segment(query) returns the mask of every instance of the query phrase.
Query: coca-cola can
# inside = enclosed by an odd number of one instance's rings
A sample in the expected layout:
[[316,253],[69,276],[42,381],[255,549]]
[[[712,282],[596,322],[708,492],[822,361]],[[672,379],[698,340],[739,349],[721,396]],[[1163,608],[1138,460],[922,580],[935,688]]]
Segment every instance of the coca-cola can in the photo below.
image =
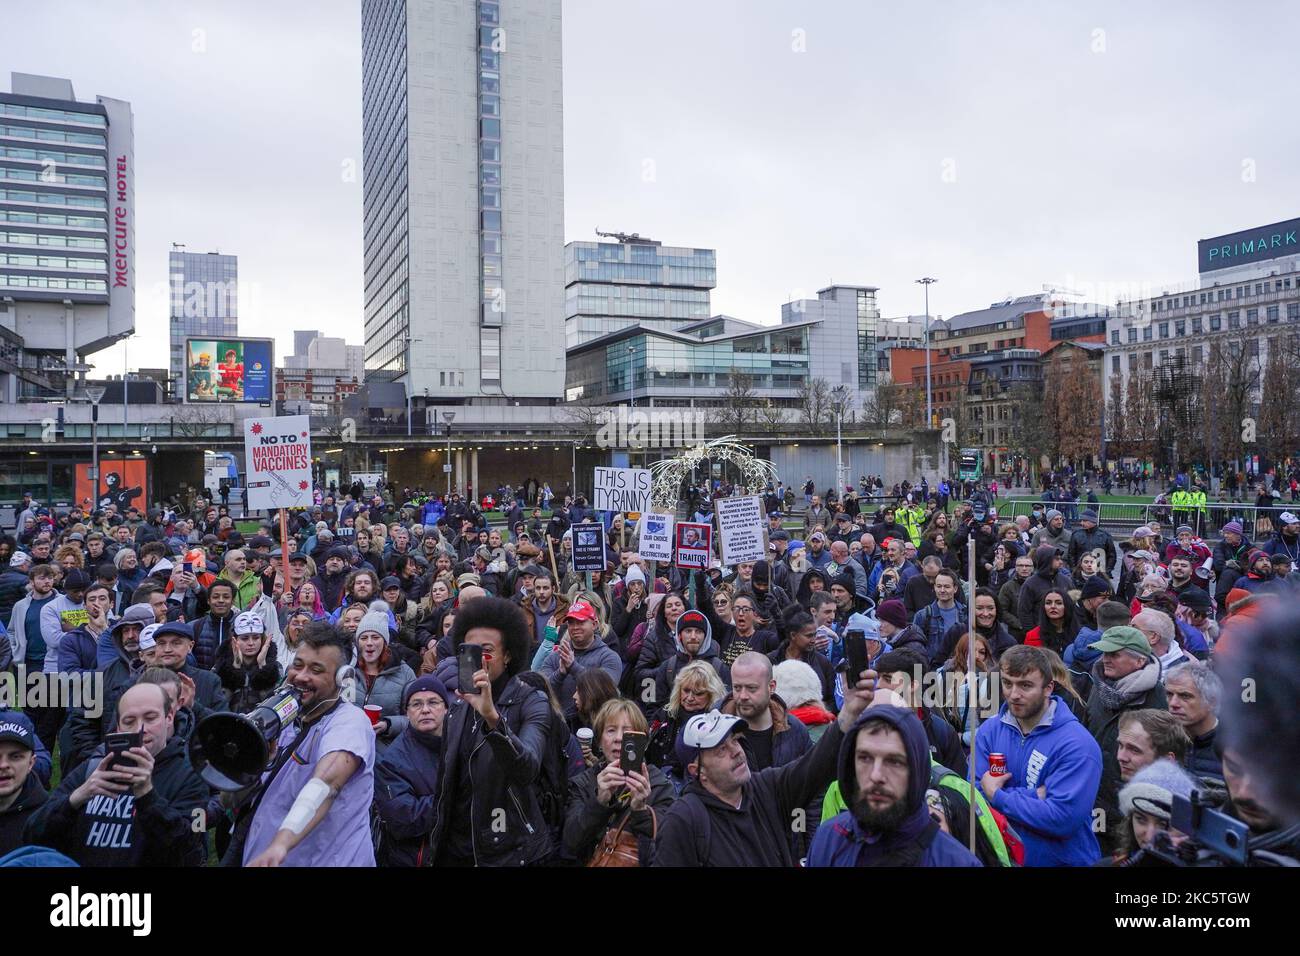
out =
[[989,757],[989,773],[995,776],[1005,775],[1007,772],[1005,755],[1001,753],[991,753]]

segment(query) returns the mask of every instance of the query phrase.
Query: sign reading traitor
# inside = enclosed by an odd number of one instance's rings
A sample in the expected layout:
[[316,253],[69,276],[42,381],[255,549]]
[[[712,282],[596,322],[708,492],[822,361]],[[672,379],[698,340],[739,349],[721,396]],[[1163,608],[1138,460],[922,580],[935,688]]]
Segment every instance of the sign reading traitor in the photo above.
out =
[[680,568],[707,569],[712,557],[712,526],[704,523],[678,522],[675,527],[676,547],[675,565]]
[[744,562],[755,562],[766,558],[767,539],[762,498],[758,496],[746,496],[714,499],[721,545],[721,559],[723,564],[732,566]]
[[647,469],[596,467],[595,471],[594,490],[592,506],[596,511],[629,512],[644,512],[651,508],[651,472]]
[[604,526],[595,522],[577,524],[572,527],[573,539],[573,569],[578,572],[598,572],[606,570],[607,562]]
[[672,514],[647,513],[642,514],[639,526],[639,542],[638,553],[647,560],[662,561],[671,561],[673,556],[673,538],[674,518]]
[[248,506],[250,510],[272,510],[280,508],[311,507],[313,503],[311,446],[308,415],[245,419],[245,447],[247,472]]

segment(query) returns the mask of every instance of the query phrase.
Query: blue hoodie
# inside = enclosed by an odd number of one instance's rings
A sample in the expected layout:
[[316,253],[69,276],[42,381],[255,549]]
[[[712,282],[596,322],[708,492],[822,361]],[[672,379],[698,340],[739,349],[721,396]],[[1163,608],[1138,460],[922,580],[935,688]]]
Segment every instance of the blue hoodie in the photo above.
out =
[[[909,814],[897,829],[885,835],[869,834],[862,830],[851,810],[845,810],[817,829],[807,860],[807,867],[886,865],[886,856],[918,840],[932,824],[925,795],[930,783],[930,750],[925,730],[914,712],[900,708],[881,706],[866,710],[840,744],[837,784],[847,803],[852,804],[858,792],[856,769],[856,738],[867,721],[882,721],[892,726],[903,738],[909,765],[909,781],[906,799]],[[981,866],[980,861],[950,835],[938,831],[915,865],[925,867]]]
[[[1102,757],[1099,745],[1060,696],[1054,695],[1042,720],[1025,736],[1004,702],[996,718],[983,724],[976,733],[976,777],[980,780],[989,768],[989,753],[1003,753],[1011,780],[988,802],[1007,817],[1025,842],[1025,866],[1092,866],[1102,854],[1092,827],[1092,814],[1102,773]],[[1040,799],[1035,790],[1040,786],[1046,787],[1046,798]]]

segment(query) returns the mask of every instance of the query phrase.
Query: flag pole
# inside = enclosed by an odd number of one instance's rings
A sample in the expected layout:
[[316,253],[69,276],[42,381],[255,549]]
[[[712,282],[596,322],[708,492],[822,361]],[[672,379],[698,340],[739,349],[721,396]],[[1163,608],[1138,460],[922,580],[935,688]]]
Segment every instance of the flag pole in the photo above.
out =
[[977,724],[976,709],[978,701],[978,690],[971,688],[969,682],[975,680],[975,660],[976,626],[974,606],[976,583],[976,541],[973,533],[967,540],[968,580],[967,608],[968,612],[967,691],[967,723],[970,729],[970,750],[968,758],[968,774],[970,787],[968,828],[969,848],[972,855],[976,855],[976,793],[975,786],[976,748],[975,733]]

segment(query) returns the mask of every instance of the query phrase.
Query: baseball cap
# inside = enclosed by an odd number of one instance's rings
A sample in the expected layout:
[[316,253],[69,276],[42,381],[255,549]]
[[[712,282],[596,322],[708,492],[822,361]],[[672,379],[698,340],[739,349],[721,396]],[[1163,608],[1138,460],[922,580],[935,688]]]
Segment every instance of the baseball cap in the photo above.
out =
[[857,631],[862,631],[867,640],[880,640],[879,624],[877,620],[861,613],[854,613],[849,616],[845,628],[845,633]]
[[20,712],[7,712],[0,722],[0,741],[12,741],[34,752],[36,738],[35,729],[30,719]]
[[789,533],[783,529],[777,529],[769,533],[769,541],[790,541]]
[[292,562],[301,561],[305,563],[308,559],[308,555],[301,551],[294,551],[289,557],[289,561]]
[[250,611],[246,611],[237,615],[233,623],[233,630],[236,635],[244,635],[258,633],[265,633],[266,629],[265,624],[260,616]]
[[1294,513],[1288,512],[1282,512],[1280,516],[1280,522],[1285,525],[1296,523],[1300,523],[1300,517],[1297,517]]
[[1137,528],[1133,533],[1133,537],[1136,538],[1148,537],[1153,536],[1153,532],[1151,528],[1145,525]]
[[194,633],[191,625],[180,621],[168,621],[159,625],[152,635],[155,640],[161,636],[169,634],[177,634],[182,636],[188,640],[194,641]]
[[598,621],[598,615],[595,609],[591,604],[584,600],[579,599],[572,604],[565,616],[565,620],[574,619],[593,621]]
[[151,649],[156,646],[155,633],[164,625],[160,623],[155,623],[147,626],[142,630],[139,636],[139,649],[143,651]]
[[745,731],[749,726],[744,719],[733,715],[724,714],[716,709],[703,714],[698,714],[688,719],[678,735],[674,750],[683,768],[695,761],[703,750],[711,749],[723,743],[732,733]]
[[1109,628],[1103,632],[1101,639],[1089,645],[1092,649],[1107,653],[1123,650],[1129,650],[1150,657],[1151,653],[1151,644],[1145,635],[1135,627],[1125,625]]
[[380,583],[380,590],[387,590],[393,588],[401,588],[401,581],[399,577],[395,575],[388,575],[383,578]]
[[828,539],[822,531],[815,531],[808,539],[809,541],[820,540],[824,542]]
[[18,568],[30,563],[31,559],[29,555],[22,551],[16,551],[11,557],[8,566]]
[[1143,549],[1140,549],[1132,552],[1131,556],[1135,559],[1140,559],[1150,561],[1158,561],[1158,557],[1151,551]]

